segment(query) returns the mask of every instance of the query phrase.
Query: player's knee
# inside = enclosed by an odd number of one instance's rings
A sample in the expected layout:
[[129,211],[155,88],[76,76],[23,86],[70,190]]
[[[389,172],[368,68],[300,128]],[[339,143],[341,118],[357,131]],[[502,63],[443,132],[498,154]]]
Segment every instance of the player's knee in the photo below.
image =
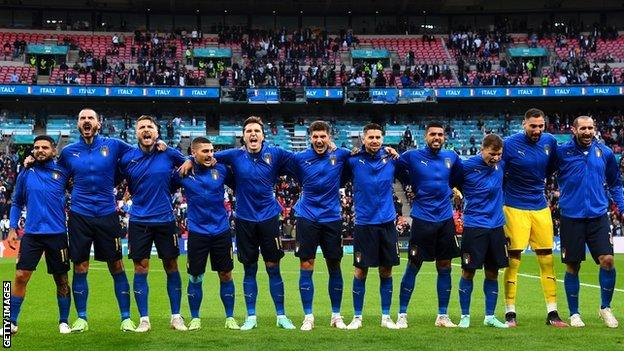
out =
[[177,272],[178,270],[177,259],[173,258],[175,259],[164,259],[163,262],[163,267],[166,272],[166,273],[170,273]]
[[[74,266],[74,272],[77,273],[87,273],[89,268],[89,261],[85,261],[83,262],[75,263]],[[111,265],[110,261],[109,264],[109,268],[110,270]]]
[[519,260],[521,259],[521,250],[509,250],[508,252],[509,258],[511,258]]
[[[109,273],[114,274],[120,273],[123,271],[124,271],[123,261],[121,260],[118,260],[114,261],[108,262]],[[88,261],[87,264],[87,268],[86,268],[88,271]]]
[[572,274],[576,275],[579,273],[581,265],[580,266],[580,262],[573,262],[571,263],[566,263],[566,272]]
[[328,259],[326,263],[327,263],[327,265],[328,271],[332,272],[333,271],[338,271],[341,269],[341,265],[340,260],[330,260]]
[[32,274],[32,272],[24,270],[17,270],[15,276],[15,281],[16,285],[26,285],[28,282]]
[[408,265],[409,265],[413,268],[418,270],[422,267],[423,261],[422,259],[415,257],[410,257],[408,261]]
[[149,260],[145,259],[144,260],[134,261],[134,269],[135,273],[142,274],[147,274],[149,271]]
[[611,255],[604,255],[599,257],[599,263],[601,267],[608,270],[613,269],[614,265],[614,257]]
[[279,266],[279,261],[277,262],[271,261],[267,261],[265,262],[265,266],[268,270],[268,268],[277,267]]
[[356,267],[354,270],[354,277],[361,280],[364,279],[366,279],[368,271],[368,269],[365,269]]
[[486,279],[491,280],[497,280],[498,278],[498,269],[485,269],[484,271],[485,277]]
[[379,269],[379,274],[381,278],[390,278],[392,275],[392,267],[384,267],[380,266]]
[[306,260],[301,260],[300,265],[300,269],[305,270],[313,270],[314,268],[314,259],[310,259]]
[[466,280],[473,280],[475,274],[475,270],[469,269],[466,269],[462,270],[462,278]]
[[222,271],[218,273],[218,274],[220,282],[228,282],[232,280],[232,272],[230,271]]
[[450,270],[451,268],[451,260],[440,260],[436,261],[436,268],[438,272],[443,271]]
[[552,249],[538,249],[540,250],[535,250],[536,254],[539,255],[551,255],[552,253]]

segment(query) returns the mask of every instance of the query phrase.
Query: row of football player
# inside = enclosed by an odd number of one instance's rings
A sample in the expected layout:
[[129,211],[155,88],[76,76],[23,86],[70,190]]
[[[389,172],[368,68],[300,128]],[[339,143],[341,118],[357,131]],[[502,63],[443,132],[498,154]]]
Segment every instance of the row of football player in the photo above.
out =
[[[459,286],[462,315],[459,327],[470,326],[469,308],[474,272],[485,265],[486,325],[504,328],[516,325],[515,292],[520,253],[530,243],[537,253],[548,310],[547,323],[559,327],[568,325],[558,317],[552,250],[552,223],[544,195],[544,178],[558,169],[561,192],[563,262],[567,264],[566,285],[572,326],[583,326],[578,309],[578,275],[586,241],[599,267],[602,297],[600,313],[608,326],[618,326],[609,308],[616,277],[606,215],[608,198],[601,185],[607,183],[611,197],[620,208],[623,202],[619,173],[612,151],[594,140],[593,119],[584,115],[574,120],[574,139],[559,148],[551,135],[543,133],[545,123],[543,111],[532,109],[526,112],[523,131],[503,141],[494,134],[484,137],[481,153],[464,163],[454,152],[441,149],[445,138],[443,124],[430,123],[425,130],[426,148],[398,154],[384,146],[381,126],[369,123],[363,130],[363,148],[355,154],[332,146],[329,126],[321,120],[310,124],[311,148],[296,154],[264,145],[263,123],[257,116],[246,119],[243,129],[245,147],[213,153],[212,145],[205,137],[193,140],[191,161],[159,142],[155,120],[147,115],[139,118],[136,129],[139,143],[135,148],[120,141],[99,136],[99,117],[92,109],[82,109],[78,118],[81,140],[64,148],[57,163],[52,139],[37,136],[34,152],[35,163],[19,177],[12,208],[12,221],[23,205],[30,207],[26,233],[22,242],[12,298],[11,317],[16,332],[18,315],[27,282],[43,251],[56,281],[62,332],[87,330],[87,276],[90,246],[94,245],[95,259],[107,262],[113,278],[122,321],[121,330],[142,332],[150,330],[147,303],[150,248],[154,242],[167,274],[167,288],[171,305],[171,326],[177,330],[200,329],[199,309],[206,261],[210,253],[212,269],[219,272],[221,297],[226,309],[226,328],[239,329],[232,315],[234,300],[231,243],[226,237],[228,222],[222,199],[225,183],[235,189],[237,198],[236,223],[238,258],[244,267],[243,287],[248,316],[240,329],[247,330],[257,327],[255,309],[259,252],[263,255],[279,326],[288,329],[296,328],[284,313],[284,290],[278,263],[284,254],[279,243],[277,220],[280,208],[272,192],[278,175],[292,173],[302,185],[303,194],[295,208],[299,220],[296,255],[301,259],[300,291],[305,314],[302,331],[314,328],[312,275],[317,245],[322,247],[330,273],[329,288],[332,311],[331,326],[344,329],[360,329],[368,267],[379,267],[383,327],[394,329],[407,327],[407,308],[417,273],[424,261],[437,261],[439,313],[435,325],[446,327],[456,326],[446,314],[451,290],[451,259],[461,255],[463,271]],[[340,313],[343,281],[341,270],[339,187],[344,178],[351,178],[354,188],[356,227],[354,236],[353,321],[346,326]],[[392,192],[395,177],[417,189],[412,208],[413,222],[407,266],[401,285],[398,319],[396,323],[389,316],[392,297],[392,267],[399,264]],[[181,281],[177,265],[178,251],[170,199],[171,183],[184,187],[189,207],[189,302],[192,319],[188,328],[180,315]],[[117,169],[127,178],[133,199],[129,232],[129,254],[134,263],[134,294],[141,317],[137,328],[130,318],[129,284],[123,266],[112,190]],[[462,188],[466,200],[464,240],[461,251],[456,241],[452,218],[451,187]],[[494,315],[498,286],[497,271],[509,265],[505,272],[506,322],[502,323]],[[70,329],[67,323],[70,299],[68,279],[69,259],[75,263],[72,287],[78,318]],[[68,222],[69,248],[66,240],[63,196],[68,178],[73,178],[72,201]],[[180,164],[182,177],[173,172]],[[505,248],[505,234],[511,243]]]

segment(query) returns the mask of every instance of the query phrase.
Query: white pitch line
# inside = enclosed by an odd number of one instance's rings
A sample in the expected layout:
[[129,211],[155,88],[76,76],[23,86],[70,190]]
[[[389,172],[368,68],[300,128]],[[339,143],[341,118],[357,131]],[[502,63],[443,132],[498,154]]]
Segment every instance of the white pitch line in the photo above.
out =
[[[541,279],[540,276],[522,273],[518,273],[518,276],[535,279]],[[592,284],[582,283],[579,284],[582,286],[600,289],[600,286]],[[624,289],[614,288],[614,291],[620,292],[624,292]],[[559,279],[556,281],[563,284],[565,280]],[[454,266],[461,267],[461,264],[451,264]]]

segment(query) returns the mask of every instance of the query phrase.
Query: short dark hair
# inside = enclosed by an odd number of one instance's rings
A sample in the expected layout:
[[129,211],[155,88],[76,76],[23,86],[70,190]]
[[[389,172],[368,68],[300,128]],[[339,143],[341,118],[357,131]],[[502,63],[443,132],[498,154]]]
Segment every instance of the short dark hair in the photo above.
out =
[[151,121],[154,125],[158,126],[158,122],[157,121],[153,116],[147,115],[141,115],[137,120],[137,124],[140,121],[147,120]]
[[591,116],[586,115],[582,115],[577,117],[576,117],[573,122],[573,126],[576,128],[578,125],[578,121],[582,119],[592,119],[593,121],[593,117]]
[[79,112],[79,113],[84,110],[90,110],[94,112],[95,114],[96,119],[99,121],[100,121],[100,116],[95,109],[94,109],[90,107],[86,107],[82,108]]
[[428,123],[425,128],[425,133],[427,133],[430,128],[442,128],[444,131],[445,127],[444,124],[442,122],[436,121],[432,121]]
[[383,129],[379,124],[375,123],[369,123],[365,125],[363,129],[363,133],[365,133],[370,130],[378,130],[382,131],[382,136],[383,134]]
[[47,135],[39,135],[34,138],[33,144],[37,142],[38,141],[43,140],[47,141],[54,147],[56,147],[56,143],[53,138]]
[[528,110],[527,110],[524,115],[524,120],[527,120],[531,118],[537,118],[541,117],[546,118],[545,113],[541,110],[536,108],[532,108]]
[[243,129],[249,124],[256,123],[260,125],[263,130],[264,125],[262,120],[261,117],[255,116],[250,116],[245,120],[243,125]]
[[191,146],[193,149],[197,147],[198,146],[196,145],[208,143],[206,144],[212,144],[212,143],[207,137],[199,136],[201,137],[197,137],[192,140]]
[[503,146],[503,141],[501,137],[494,133],[492,133],[485,136],[482,141],[482,147],[483,149],[487,148],[491,148],[494,150],[500,150]]
[[329,124],[324,121],[319,120],[312,122],[309,127],[309,130],[310,134],[315,131],[324,131],[330,134],[331,129]]

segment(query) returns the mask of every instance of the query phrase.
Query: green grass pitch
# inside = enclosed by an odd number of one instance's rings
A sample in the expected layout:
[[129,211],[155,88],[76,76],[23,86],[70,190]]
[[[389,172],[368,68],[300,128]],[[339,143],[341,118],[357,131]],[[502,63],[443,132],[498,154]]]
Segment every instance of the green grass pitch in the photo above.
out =
[[[201,311],[203,329],[195,332],[177,332],[169,329],[169,305],[166,293],[165,274],[157,259],[152,259],[152,270],[149,275],[151,332],[145,334],[123,333],[119,331],[119,315],[112,287],[112,280],[104,263],[92,262],[89,278],[89,302],[88,309],[90,330],[82,334],[59,335],[57,324],[58,312],[53,281],[46,273],[45,264],[42,260],[29,285],[19,322],[20,331],[12,340],[14,350],[161,350],[224,349],[247,350],[478,350],[623,350],[624,337],[621,328],[613,330],[605,327],[596,315],[599,307],[598,268],[591,262],[586,262],[581,271],[581,283],[593,285],[581,287],[580,304],[582,315],[587,326],[581,329],[558,330],[545,325],[545,306],[538,277],[538,266],[533,255],[523,256],[519,281],[517,306],[519,327],[509,330],[496,330],[482,326],[483,312],[482,273],[476,274],[471,314],[472,326],[467,330],[435,328],[433,324],[437,310],[434,265],[426,263],[419,275],[408,313],[410,326],[407,330],[385,330],[380,327],[379,279],[374,269],[369,273],[364,312],[364,328],[356,331],[336,330],[329,327],[330,309],[327,287],[327,270],[320,256],[314,273],[315,291],[314,309],[317,327],[311,332],[287,331],[276,328],[274,307],[268,291],[267,275],[261,268],[258,273],[259,293],[257,309],[259,325],[257,329],[247,332],[223,330],[224,316],[223,309],[218,293],[218,279],[215,273],[207,272],[204,279],[204,298]],[[290,252],[281,263],[286,295],[286,313],[299,327],[303,317],[298,288],[298,261]],[[345,284],[342,313],[347,323],[351,320],[353,311],[351,298],[352,256],[344,256],[342,267]],[[242,289],[242,266],[237,263],[234,272],[236,291],[235,317],[241,324],[246,314]],[[453,289],[449,311],[453,321],[458,322],[460,313],[457,288],[460,271],[459,267],[453,266]],[[614,313],[624,322],[622,306],[624,283],[621,277],[617,283],[613,306]],[[399,285],[404,266],[395,267],[392,318],[397,318]],[[14,280],[14,259],[0,259],[0,274],[3,280]],[[560,281],[558,285],[559,314],[567,320],[568,312],[563,285]],[[497,315],[502,319],[504,312],[503,289],[501,284]],[[556,270],[559,279],[563,279],[564,267],[557,256]],[[188,303],[183,293],[182,314],[189,320]],[[616,258],[619,272],[624,272],[623,254]],[[132,318],[137,322],[138,314],[132,297]],[[129,279],[132,283],[131,262],[126,261]],[[187,274],[182,272],[183,290],[186,291]],[[186,256],[180,256],[180,267],[185,267]],[[76,318],[73,305],[70,322]]]

